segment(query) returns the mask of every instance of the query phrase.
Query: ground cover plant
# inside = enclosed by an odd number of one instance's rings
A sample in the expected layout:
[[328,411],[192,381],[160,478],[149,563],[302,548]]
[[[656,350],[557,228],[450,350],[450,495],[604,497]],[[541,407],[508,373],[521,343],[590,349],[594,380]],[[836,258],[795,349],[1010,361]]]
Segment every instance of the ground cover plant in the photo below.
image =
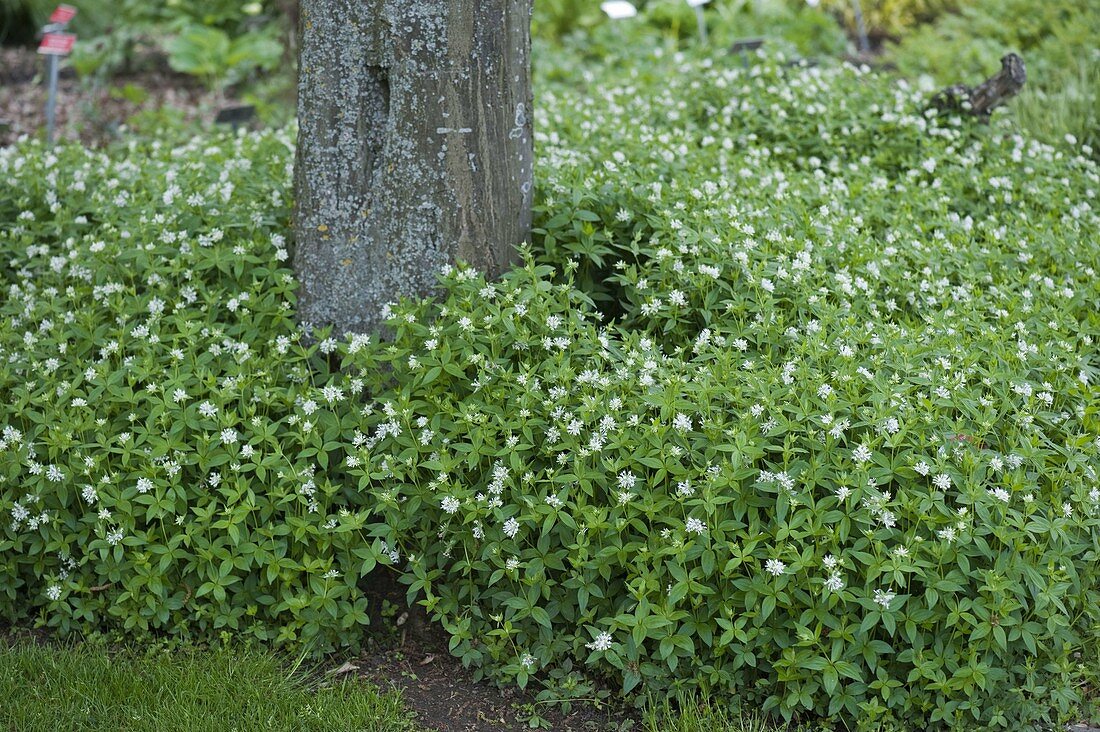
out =
[[1070,717],[1099,650],[1100,452],[1097,167],[1078,151],[927,111],[924,94],[862,68],[800,65],[780,55],[743,59],[684,55],[627,42],[597,67],[567,52],[541,60],[537,231],[520,267],[492,284],[460,265],[442,273],[438,297],[392,305],[387,339],[297,330],[286,230],[294,131],[131,143],[100,152],[27,143],[0,151],[0,246],[6,290],[1,304],[0,615],[67,632],[107,627],[202,640],[225,634],[318,652],[360,642],[372,572],[395,572],[450,635],[453,653],[500,681],[544,686],[546,698],[592,697],[602,679],[630,693],[698,692],[790,719],[820,719],[854,728],[1013,728]]

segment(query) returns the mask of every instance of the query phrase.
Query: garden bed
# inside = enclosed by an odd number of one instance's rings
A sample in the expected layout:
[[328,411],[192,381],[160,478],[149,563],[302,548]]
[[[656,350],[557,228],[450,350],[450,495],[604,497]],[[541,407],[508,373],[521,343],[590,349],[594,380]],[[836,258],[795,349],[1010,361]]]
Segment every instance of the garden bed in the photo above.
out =
[[[0,385],[8,395],[0,455],[0,615],[70,633],[107,630],[207,643],[223,635],[325,655],[365,646],[356,670],[383,676],[396,665],[431,720],[477,726],[548,697],[578,705],[609,687],[628,700],[691,692],[794,721],[929,728],[1053,727],[1087,714],[1100,617],[1100,412],[1097,167],[1077,149],[1022,138],[996,118],[989,125],[929,111],[927,95],[862,69],[827,63],[811,69],[778,53],[736,59],[618,44],[601,64],[568,52],[541,60],[536,126],[539,148],[534,240],[521,265],[491,284],[461,266],[442,270],[436,297],[388,307],[389,339],[304,330],[297,324],[289,231],[294,128],[236,136],[140,138],[99,150],[27,143],[0,151],[0,258],[7,294],[0,302]],[[401,618],[400,597],[380,608],[369,593],[382,574],[396,575],[448,640],[399,627],[406,644],[369,646],[370,631]],[[534,692],[492,694],[439,659],[444,648],[495,681]]]

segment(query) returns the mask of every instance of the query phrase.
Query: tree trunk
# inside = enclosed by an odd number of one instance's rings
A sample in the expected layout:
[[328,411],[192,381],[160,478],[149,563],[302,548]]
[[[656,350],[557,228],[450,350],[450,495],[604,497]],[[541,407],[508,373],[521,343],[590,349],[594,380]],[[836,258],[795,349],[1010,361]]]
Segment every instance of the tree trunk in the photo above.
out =
[[460,258],[494,277],[514,260],[515,246],[529,237],[533,166],[530,72],[530,0],[301,0],[299,32],[299,135],[295,173],[295,267],[300,283],[298,311],[301,322],[312,325],[335,324],[337,333],[370,331],[380,327],[382,308],[402,295],[423,295],[434,289],[441,266]]

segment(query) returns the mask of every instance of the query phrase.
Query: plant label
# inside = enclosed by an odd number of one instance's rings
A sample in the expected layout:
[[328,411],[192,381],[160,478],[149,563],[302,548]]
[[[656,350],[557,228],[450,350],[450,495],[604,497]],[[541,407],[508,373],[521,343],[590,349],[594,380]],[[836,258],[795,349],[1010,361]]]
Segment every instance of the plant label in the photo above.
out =
[[217,124],[230,124],[234,126],[248,122],[255,116],[255,107],[252,105],[237,105],[223,108],[219,110],[214,121]]
[[39,54],[55,56],[64,56],[70,54],[74,45],[76,38],[76,34],[64,33],[49,33],[44,35],[40,44],[37,50]]
[[601,4],[601,9],[613,20],[633,17],[637,15],[637,10],[633,4],[624,0],[610,0]]
[[77,14],[77,9],[73,6],[62,4],[57,7],[52,13],[49,18],[49,22],[54,24],[65,25]]

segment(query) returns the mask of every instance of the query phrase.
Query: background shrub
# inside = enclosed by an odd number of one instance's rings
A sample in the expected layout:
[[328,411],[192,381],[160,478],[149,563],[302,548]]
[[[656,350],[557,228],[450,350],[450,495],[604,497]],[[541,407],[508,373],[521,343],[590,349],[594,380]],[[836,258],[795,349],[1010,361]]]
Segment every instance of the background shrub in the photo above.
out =
[[[966,5],[970,0],[860,0],[865,26],[869,35],[877,39],[896,38],[901,37],[912,31],[920,25],[926,23]],[[841,18],[846,28],[853,30],[857,27],[851,0],[821,0],[820,6]]]
[[934,24],[915,30],[887,52],[901,72],[913,78],[925,75],[937,84],[972,83],[998,70],[1000,57],[1011,51],[1022,55],[1029,75],[1025,88],[1009,108],[1020,126],[1033,137],[1048,142],[1062,142],[1067,134],[1092,148],[1094,157],[1100,148],[1100,54],[1095,39],[1100,36],[1100,6],[1089,0],[1058,0],[1036,4],[1022,0],[978,0],[962,5],[958,14],[945,15]]
[[[70,24],[70,30],[80,36],[69,62],[79,75],[103,82],[118,73],[161,68],[160,57],[169,57],[174,70],[194,75],[208,83],[216,78],[219,83],[241,81],[245,73],[259,68],[270,72],[287,51],[286,37],[290,32],[292,3],[263,0],[240,2],[177,0],[149,3],[138,0],[86,0],[77,4],[78,12]],[[0,0],[0,20],[8,18],[12,35],[8,42],[31,43],[58,3],[39,0]]]
[[[695,42],[699,39],[695,11],[682,0],[646,0],[633,3],[641,10],[637,19],[610,22],[599,8],[599,4],[572,0],[535,0],[532,29],[536,42],[556,45],[563,43],[584,54],[601,58],[620,51],[625,36],[644,30],[658,31],[665,41]],[[792,47],[804,55],[837,55],[845,52],[849,46],[844,31],[832,15],[810,7],[804,3],[785,0],[716,0],[704,7],[710,44],[719,54],[736,40],[752,37],[765,37],[773,45]],[[656,38],[652,37],[645,44],[651,47]]]

